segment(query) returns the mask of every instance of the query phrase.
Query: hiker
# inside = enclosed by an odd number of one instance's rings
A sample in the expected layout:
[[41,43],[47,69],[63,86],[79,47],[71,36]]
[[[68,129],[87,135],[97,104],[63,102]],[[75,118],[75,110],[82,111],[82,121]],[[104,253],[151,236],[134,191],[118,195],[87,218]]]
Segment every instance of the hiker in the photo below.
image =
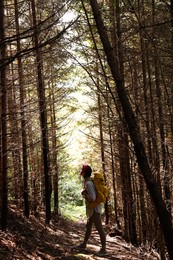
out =
[[85,234],[83,242],[76,247],[76,248],[81,249],[86,249],[86,246],[91,234],[92,229],[92,225],[94,224],[96,229],[98,232],[100,236],[101,244],[102,246],[100,250],[97,254],[99,256],[104,256],[107,254],[106,251],[106,235],[103,228],[101,218],[101,205],[99,204],[93,208],[89,208],[89,201],[95,201],[96,199],[96,190],[93,182],[91,178],[92,168],[88,165],[83,165],[80,174],[84,179],[84,189],[82,192],[82,196],[85,198],[86,208],[87,221]]

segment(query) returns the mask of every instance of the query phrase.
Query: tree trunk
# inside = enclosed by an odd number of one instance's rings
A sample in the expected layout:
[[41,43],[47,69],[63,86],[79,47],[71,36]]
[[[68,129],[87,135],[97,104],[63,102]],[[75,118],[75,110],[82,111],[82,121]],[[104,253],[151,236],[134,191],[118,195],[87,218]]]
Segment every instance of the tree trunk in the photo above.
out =
[[145,243],[147,239],[147,216],[146,212],[145,197],[144,192],[145,190],[144,181],[142,177],[143,176],[139,176],[139,186],[140,184],[139,191],[139,198],[140,202],[141,214],[141,218],[142,228],[141,226],[142,232],[142,241]]
[[[171,110],[171,132],[173,135],[173,77],[171,74],[171,85],[172,83],[171,88],[171,99],[170,97],[171,101],[171,105],[172,103]],[[170,0],[170,6],[171,22],[171,34],[172,32],[171,37],[171,46],[173,51],[173,0]],[[172,64],[173,62],[173,53],[171,57],[172,59]]]
[[[59,188],[58,190],[59,184],[58,164],[57,157],[57,140],[56,131],[57,127],[56,122],[56,117],[55,100],[54,88],[55,88],[53,77],[51,77],[51,82],[49,88],[49,92],[50,102],[51,106],[50,104],[51,122],[51,126],[52,144],[52,166],[53,164],[52,171],[53,181],[54,205],[54,213],[57,215],[59,215]],[[52,96],[52,100],[51,98]]]
[[[98,64],[96,64],[97,83],[97,95],[98,113],[98,119],[100,135],[100,140],[101,154],[102,168],[105,180],[107,183],[107,178],[105,168],[105,147],[103,134],[103,130],[102,107],[101,101],[100,88],[100,84],[98,68]],[[109,222],[109,212],[108,201],[107,199],[104,205],[105,211],[105,223],[108,224]]]
[[42,149],[43,157],[44,173],[45,197],[46,217],[45,221],[47,225],[48,224],[50,223],[51,215],[51,194],[52,190],[51,183],[51,178],[49,170],[49,159],[48,154],[49,154],[47,126],[46,102],[45,97],[45,91],[42,73],[42,65],[41,52],[39,48],[38,49],[39,42],[38,38],[39,32],[38,33],[36,14],[35,4],[35,0],[31,0],[32,8],[33,23],[34,31],[34,43],[36,50],[35,49],[36,59],[37,72],[38,80],[38,95],[39,101],[40,121],[41,129]]
[[[24,88],[23,76],[22,61],[20,56],[17,58],[18,62],[18,69],[19,79],[20,99],[20,108],[21,118],[22,138],[22,146],[23,166],[23,188],[24,208],[24,213],[25,217],[29,217],[29,202],[28,177],[28,167],[27,148],[27,143],[26,128],[26,124],[24,108],[24,92],[23,88]],[[14,0],[15,10],[15,19],[16,29],[16,33],[18,36],[20,32],[19,29],[19,24],[18,11],[18,7],[17,0]],[[19,54],[21,50],[19,37],[17,38],[17,50]]]
[[[9,191],[12,197],[14,197],[16,205],[18,205],[19,201],[21,201],[22,197],[22,190],[23,185],[21,184],[22,180],[21,158],[20,149],[20,136],[19,132],[20,133],[17,116],[18,114],[18,106],[16,101],[15,80],[14,81],[15,75],[15,70],[14,68],[13,63],[8,66],[7,71],[8,75],[12,78],[12,82],[13,83],[9,84],[8,91],[8,101],[7,99],[8,105],[8,117],[9,121],[8,126],[10,134],[8,136],[8,142],[10,143],[9,147],[10,145],[9,153],[11,152],[12,156],[13,170],[13,176],[14,180],[13,183],[9,183]],[[12,54],[12,49],[10,45],[9,52],[11,56]]]
[[132,188],[130,172],[129,152],[128,147],[128,136],[125,132],[122,126],[120,131],[120,128],[119,131],[119,137],[120,165],[121,176],[122,186],[123,209],[124,215],[125,229],[125,233],[126,239],[134,245],[138,245],[137,239],[135,213],[133,197],[132,192]]
[[7,178],[7,120],[6,122],[7,101],[6,74],[6,70],[5,66],[3,66],[4,61],[5,63],[6,51],[6,46],[4,41],[5,37],[4,24],[4,0],[1,0],[0,3],[0,55],[0,62],[1,66],[0,77],[0,84],[1,90],[0,88],[1,100],[1,113],[2,111],[1,118],[1,131],[2,129],[1,140],[2,147],[1,154],[1,161],[2,165],[1,169],[2,181],[2,193],[1,218],[1,230],[5,230],[7,226],[8,203],[8,199]]
[[117,57],[115,56],[108,37],[106,28],[103,22],[100,11],[99,6],[96,0],[90,0],[90,5],[91,5],[94,17],[97,27],[104,49],[110,69],[116,85],[116,88],[123,111],[126,122],[129,129],[129,133],[134,146],[134,148],[137,159],[141,172],[143,175],[148,189],[156,210],[158,216],[160,221],[162,231],[164,235],[165,241],[170,259],[173,259],[173,248],[172,244],[173,238],[173,230],[170,215],[163,200],[161,195],[157,184],[153,177],[152,172],[149,166],[148,160],[146,155],[143,143],[142,143],[140,134],[136,119],[127,95],[126,90],[124,86],[124,82],[119,69]]

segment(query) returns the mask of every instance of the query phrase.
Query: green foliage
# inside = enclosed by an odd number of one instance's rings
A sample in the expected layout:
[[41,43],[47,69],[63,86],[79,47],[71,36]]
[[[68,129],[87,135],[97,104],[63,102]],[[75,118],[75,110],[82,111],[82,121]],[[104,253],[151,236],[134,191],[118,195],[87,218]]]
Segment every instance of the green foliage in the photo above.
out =
[[59,200],[60,210],[62,214],[71,218],[77,218],[84,214],[85,210],[84,209],[83,203],[84,205],[83,199],[81,195],[82,185],[81,181],[77,173],[73,171],[69,171],[71,172],[67,172],[62,176],[61,177],[59,181]]
[[61,211],[64,217],[66,217],[72,220],[75,220],[83,218],[86,216],[86,209],[85,205],[81,206],[75,206],[70,204],[66,205],[65,204],[61,207]]

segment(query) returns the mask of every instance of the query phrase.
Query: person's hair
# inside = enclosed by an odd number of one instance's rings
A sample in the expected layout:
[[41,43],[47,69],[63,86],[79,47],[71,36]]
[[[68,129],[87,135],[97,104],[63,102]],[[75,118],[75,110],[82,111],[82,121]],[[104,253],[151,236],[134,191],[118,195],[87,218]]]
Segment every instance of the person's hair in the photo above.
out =
[[86,179],[86,178],[91,176],[92,170],[90,166],[88,165],[83,165],[82,171],[84,172],[84,179]]

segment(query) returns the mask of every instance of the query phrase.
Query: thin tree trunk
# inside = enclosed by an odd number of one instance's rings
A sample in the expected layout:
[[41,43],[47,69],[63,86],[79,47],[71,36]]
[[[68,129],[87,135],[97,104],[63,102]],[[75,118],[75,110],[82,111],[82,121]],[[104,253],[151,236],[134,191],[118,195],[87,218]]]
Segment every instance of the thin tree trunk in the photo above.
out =
[[[173,51],[173,0],[170,0],[170,6],[171,22],[171,34],[172,32],[171,37],[171,46]],[[172,86],[171,87],[171,99],[170,97],[172,106],[171,109],[172,107],[171,112],[171,132],[173,135],[173,76],[172,74],[171,82]],[[172,64],[173,62],[173,53],[172,55]]]
[[[24,208],[24,215],[27,217],[29,217],[29,210],[30,212],[29,205],[29,197],[28,178],[28,167],[27,148],[27,141],[26,128],[26,124],[24,108],[24,92],[23,88],[24,88],[23,76],[22,61],[20,56],[17,58],[18,62],[19,84],[20,94],[20,108],[21,118],[22,138],[22,146],[23,166],[23,188]],[[18,5],[17,0],[14,0],[15,10],[15,19],[16,29],[16,33],[18,36],[20,32],[19,30],[19,26],[18,9]],[[21,49],[20,45],[20,41],[17,37],[17,52],[20,53]]]
[[[59,184],[59,177],[58,170],[57,151],[57,142],[56,131],[57,127],[56,122],[56,115],[54,90],[54,81],[52,76],[51,81],[51,86],[49,86],[49,92],[50,100],[50,104],[52,104],[50,109],[51,117],[51,126],[52,144],[52,166],[53,164],[52,171],[53,181],[54,205],[54,213],[57,215],[59,215],[59,188],[58,190]],[[52,96],[52,100],[51,98]]]
[[162,231],[164,235],[165,241],[170,259],[173,259],[173,248],[172,244],[173,238],[173,230],[170,215],[163,200],[161,195],[157,184],[153,177],[152,172],[149,166],[148,160],[145,151],[144,146],[141,140],[140,132],[130,103],[124,86],[124,82],[119,69],[117,57],[115,56],[108,37],[106,28],[103,22],[100,11],[99,6],[96,0],[90,0],[90,5],[91,5],[94,17],[97,27],[104,49],[110,69],[116,85],[116,88],[120,101],[124,114],[125,119],[129,129],[129,133],[132,141],[134,145],[134,149],[141,172],[143,175],[148,189],[156,210],[158,216],[160,221]]
[[0,62],[1,66],[0,77],[0,84],[1,90],[0,88],[1,94],[1,112],[2,110],[1,119],[1,127],[2,131],[1,140],[2,147],[1,158],[2,168],[1,166],[2,184],[2,193],[1,218],[1,230],[5,230],[7,226],[8,203],[8,198],[7,177],[7,121],[6,117],[7,105],[7,99],[6,78],[6,70],[5,66],[3,66],[4,61],[5,63],[6,51],[6,46],[4,41],[5,37],[4,20],[4,0],[1,0],[0,3],[0,43],[1,41],[0,48]]
[[163,169],[162,169],[164,177],[164,191],[166,202],[167,208],[171,215],[171,194],[170,189],[169,182],[168,165],[168,159],[166,147],[165,136],[165,132],[163,120],[163,115],[161,99],[161,92],[159,80],[158,66],[158,62],[155,58],[155,71],[156,85],[156,89],[158,108],[159,126],[160,138],[161,146],[162,164]]
[[[161,183],[160,176],[160,157],[158,143],[156,122],[155,120],[156,114],[155,109],[154,94],[152,82],[151,77],[152,77],[151,72],[151,68],[149,60],[150,58],[150,52],[149,48],[146,48],[146,63],[148,75],[149,92],[150,100],[150,117],[151,125],[150,123],[151,130],[150,128],[151,134],[151,140],[152,140],[151,145],[153,148],[151,152],[151,159],[150,156],[150,151],[148,155],[149,159],[149,163],[151,163],[154,167],[156,171],[155,178],[156,181],[160,190],[160,194],[162,195]],[[148,147],[150,150],[152,149]],[[150,136],[150,135],[148,132],[149,136]]]
[[132,192],[132,188],[130,172],[129,152],[128,147],[128,136],[127,134],[122,127],[119,131],[119,137],[120,165],[121,176],[122,186],[123,209],[124,214],[125,228],[125,235],[127,240],[133,244],[136,245],[138,244],[137,239],[135,215],[134,204]]
[[38,84],[38,96],[39,100],[40,120],[41,129],[42,147],[43,158],[44,172],[45,197],[46,217],[45,221],[47,225],[48,224],[50,223],[51,215],[51,191],[52,193],[51,180],[49,162],[49,156],[48,138],[47,133],[48,135],[47,126],[46,103],[45,96],[45,92],[43,79],[42,72],[42,62],[40,49],[38,48],[39,42],[38,37],[39,31],[38,33],[36,14],[35,4],[35,0],[31,0],[32,8],[33,23],[34,31],[34,42],[36,49],[35,54],[36,52],[36,64],[37,68]]
[[[103,133],[102,116],[101,101],[100,94],[99,91],[97,95],[98,99],[98,113],[99,123],[100,135],[101,149],[101,153],[102,167],[104,175],[105,180],[106,180],[105,167],[105,157],[104,144]],[[105,208],[105,223],[108,224],[109,222],[109,213],[108,206],[108,202],[107,199],[104,206]],[[97,84],[99,84],[99,78],[97,81]]]
[[142,177],[142,176],[139,175],[139,186],[140,184],[139,191],[139,196],[141,212],[141,220],[142,226],[141,224],[142,234],[142,241],[145,243],[147,239],[147,216],[146,212],[145,197],[144,192],[145,190],[144,181]]
[[[171,215],[171,197],[170,186],[169,181],[170,179],[168,171],[168,158],[166,146],[165,135],[165,131],[163,114],[161,90],[159,72],[159,66],[157,50],[155,47],[154,51],[154,55],[155,73],[155,81],[156,87],[157,103],[158,109],[159,127],[160,139],[161,145],[162,165],[163,169],[162,169],[164,177],[164,186],[163,184],[167,208]],[[153,25],[156,21],[155,20],[155,0],[152,0],[152,15]]]
[[[115,222],[118,228],[120,228],[120,223],[118,217],[117,209],[118,209],[117,195],[116,182],[115,163],[115,160],[113,148],[113,140],[112,135],[113,135],[111,127],[111,124],[109,103],[107,103],[107,108],[108,124],[108,130],[109,138],[110,154],[111,157],[110,160],[112,176],[113,196],[114,210],[115,218]],[[107,98],[107,102],[109,102],[108,100]],[[106,92],[108,91],[107,89]]]
[[[19,150],[20,144],[20,140],[19,135],[20,131],[19,130],[17,118],[18,112],[18,108],[16,100],[15,83],[15,70],[14,68],[13,63],[8,66],[8,70],[7,74],[8,72],[11,78],[12,76],[12,82],[8,88],[8,100],[7,98],[8,106],[8,111],[9,117],[8,115],[9,123],[9,130],[10,134],[8,140],[10,144],[10,151],[12,155],[13,169],[13,176],[14,180],[12,184],[10,185],[12,189],[12,192],[10,189],[10,192],[11,196],[15,198],[15,202],[18,206],[19,200],[20,202],[22,198],[21,194],[22,188],[21,182],[22,178],[21,159],[20,148]],[[12,55],[12,49],[10,45],[9,53]]]

